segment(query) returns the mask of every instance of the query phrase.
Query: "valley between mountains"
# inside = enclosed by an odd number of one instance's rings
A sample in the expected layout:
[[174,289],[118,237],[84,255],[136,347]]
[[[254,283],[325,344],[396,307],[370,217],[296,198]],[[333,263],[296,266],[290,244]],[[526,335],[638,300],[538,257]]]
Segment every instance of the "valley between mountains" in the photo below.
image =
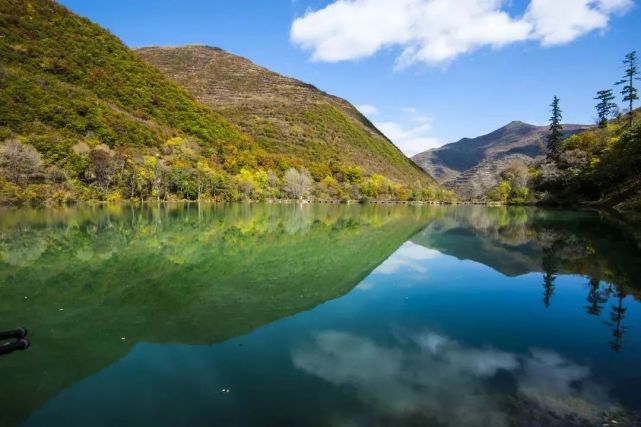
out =
[[409,157],[349,102],[306,83],[274,72],[219,48],[198,45],[131,49],[110,32],[52,0],[2,0],[0,6],[0,205],[54,205],[80,202],[157,201],[206,201],[221,202],[273,200],[349,201],[492,202],[515,204],[592,204],[641,210],[641,186],[639,182],[639,125],[632,126],[639,111],[602,119],[599,127],[564,123],[555,152],[548,150],[549,128],[515,121],[484,136],[468,138]]

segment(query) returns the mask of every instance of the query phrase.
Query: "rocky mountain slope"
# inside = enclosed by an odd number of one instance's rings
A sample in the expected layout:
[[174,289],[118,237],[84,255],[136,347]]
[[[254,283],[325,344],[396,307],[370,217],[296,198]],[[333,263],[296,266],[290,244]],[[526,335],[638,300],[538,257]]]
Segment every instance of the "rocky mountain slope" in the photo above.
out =
[[257,144],[268,152],[302,160],[308,164],[314,177],[320,180],[329,173],[327,164],[342,162],[361,166],[366,172],[381,174],[398,182],[429,184],[434,181],[412,162],[346,100],[328,94],[309,84],[281,75],[259,66],[246,59],[217,48],[201,46],[180,47],[153,47],[136,50],[139,55],[189,91],[200,101],[236,124],[255,139]]
[[484,160],[471,168],[464,171],[452,179],[444,183],[445,186],[453,190],[464,199],[476,199],[481,198],[491,189],[501,181],[501,173],[509,167],[518,167],[522,165],[529,167],[536,160],[543,157],[542,155],[533,157],[523,154],[510,154],[497,158],[492,158]]
[[[457,142],[450,144],[418,154],[412,157],[415,162],[432,176],[447,187],[452,189],[465,198],[479,198],[498,183],[500,174],[511,162],[521,162],[528,164],[544,154],[545,138],[548,131],[547,126],[536,126],[518,121],[513,121],[507,125],[486,135],[475,138],[464,138]],[[588,127],[586,125],[564,125],[565,132],[570,135]]]

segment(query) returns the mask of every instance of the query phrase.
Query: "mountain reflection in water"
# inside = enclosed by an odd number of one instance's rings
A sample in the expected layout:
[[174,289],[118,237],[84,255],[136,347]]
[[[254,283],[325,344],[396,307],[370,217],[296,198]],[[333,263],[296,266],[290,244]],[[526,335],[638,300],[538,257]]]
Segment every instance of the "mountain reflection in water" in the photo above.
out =
[[167,205],[139,208],[128,206],[39,210],[3,210],[0,219],[0,308],[8,328],[22,323],[31,329],[32,349],[0,360],[2,406],[0,425],[462,425],[578,425],[597,422],[603,415],[633,422],[641,405],[641,364],[636,360],[641,351],[640,248],[633,229],[594,213],[518,208],[461,207],[277,205],[252,204],[225,206]]

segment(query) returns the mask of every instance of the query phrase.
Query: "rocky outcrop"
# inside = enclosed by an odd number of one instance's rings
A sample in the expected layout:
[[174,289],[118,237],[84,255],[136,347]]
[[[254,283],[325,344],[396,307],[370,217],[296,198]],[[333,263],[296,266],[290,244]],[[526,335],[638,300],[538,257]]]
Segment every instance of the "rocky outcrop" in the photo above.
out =
[[500,174],[513,163],[521,163],[529,166],[537,160],[543,158],[543,156],[531,157],[520,154],[511,154],[495,159],[491,159],[485,160],[460,174],[453,179],[443,182],[444,186],[455,191],[462,198],[471,200],[480,198],[501,181]]

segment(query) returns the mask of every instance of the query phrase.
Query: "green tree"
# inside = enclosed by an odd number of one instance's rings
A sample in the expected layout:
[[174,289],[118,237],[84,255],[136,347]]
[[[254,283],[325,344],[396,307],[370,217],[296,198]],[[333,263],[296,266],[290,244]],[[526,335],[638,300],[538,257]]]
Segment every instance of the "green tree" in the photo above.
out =
[[216,175],[215,171],[210,167],[206,160],[202,159],[198,159],[196,167],[197,193],[197,199],[200,203],[202,195],[208,191],[211,187],[213,182]]
[[619,85],[624,85],[621,93],[623,96],[623,101],[629,103],[629,114],[630,126],[633,126],[633,105],[634,101],[639,99],[637,89],[634,85],[634,80],[640,80],[638,76],[639,74],[636,51],[632,51],[626,55],[623,64],[626,66],[624,78],[614,84]]
[[616,104],[612,102],[615,98],[613,94],[611,89],[601,90],[597,92],[597,97],[593,98],[600,101],[595,107],[597,111],[598,117],[598,126],[601,128],[606,128],[607,126],[608,118],[612,116],[613,112],[616,110],[617,106]]
[[562,112],[559,105],[560,99],[556,96],[554,96],[552,104],[550,106],[552,115],[550,119],[550,123],[549,132],[547,140],[548,156],[553,157],[557,156],[559,147],[562,140],[562,132],[563,128],[561,124],[562,116]]
[[498,202],[503,202],[503,203],[507,202],[511,191],[512,191],[512,187],[509,181],[503,180],[489,191],[488,197],[491,201]]

